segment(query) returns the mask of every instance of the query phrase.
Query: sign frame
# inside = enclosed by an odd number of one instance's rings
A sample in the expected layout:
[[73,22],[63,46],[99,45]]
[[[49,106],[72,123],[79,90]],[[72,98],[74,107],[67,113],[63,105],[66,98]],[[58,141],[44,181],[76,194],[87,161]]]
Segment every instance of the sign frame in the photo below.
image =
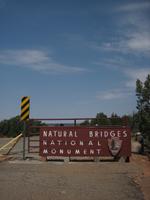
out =
[[[80,126],[64,126],[60,127],[52,126],[44,126],[40,128],[40,151],[40,156],[45,157],[54,157],[52,156],[59,157],[96,157],[100,156],[101,157],[108,156],[117,157],[115,156],[124,157],[131,157],[131,131],[129,127],[123,126],[90,126],[86,127]],[[71,150],[71,154],[69,150],[67,154],[67,149]],[[70,138],[69,136],[70,133]],[[93,138],[92,136],[93,133]]]

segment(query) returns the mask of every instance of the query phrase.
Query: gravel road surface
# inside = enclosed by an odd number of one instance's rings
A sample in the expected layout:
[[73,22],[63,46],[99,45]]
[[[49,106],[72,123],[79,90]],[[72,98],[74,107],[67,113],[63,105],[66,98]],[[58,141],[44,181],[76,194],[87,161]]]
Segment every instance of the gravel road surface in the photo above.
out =
[[57,162],[25,161],[17,160],[12,161],[2,162],[0,164],[0,199],[3,200],[70,200],[112,200],[110,199],[119,200],[144,200],[143,195],[139,187],[135,183],[132,178],[132,175],[135,175],[139,169],[132,164],[128,163],[106,162],[102,162],[97,163],[93,162],[71,162],[69,163]]
[[[117,162],[71,162],[67,163],[61,162],[46,162],[41,160],[38,154],[28,154],[27,147],[28,143],[26,137],[26,155],[29,159],[22,161],[22,138],[17,144],[10,154],[11,161],[3,161],[3,156],[0,160],[0,200],[71,200],[145,200],[149,200],[150,195],[149,191],[150,175],[149,164],[143,156],[139,160],[139,156],[132,156],[131,163]],[[10,138],[0,138],[0,147],[12,139]],[[133,145],[134,149],[137,146]]]

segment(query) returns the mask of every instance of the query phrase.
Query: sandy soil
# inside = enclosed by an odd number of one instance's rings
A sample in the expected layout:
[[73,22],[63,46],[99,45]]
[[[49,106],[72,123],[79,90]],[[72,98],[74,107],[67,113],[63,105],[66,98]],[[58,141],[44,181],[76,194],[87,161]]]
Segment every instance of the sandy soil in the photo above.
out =
[[138,167],[140,167],[141,171],[137,172],[139,173],[135,175],[137,176],[134,176],[134,180],[140,187],[144,195],[145,200],[150,200],[150,162],[147,156],[140,155],[136,154],[133,154],[131,158],[131,163],[135,164]]

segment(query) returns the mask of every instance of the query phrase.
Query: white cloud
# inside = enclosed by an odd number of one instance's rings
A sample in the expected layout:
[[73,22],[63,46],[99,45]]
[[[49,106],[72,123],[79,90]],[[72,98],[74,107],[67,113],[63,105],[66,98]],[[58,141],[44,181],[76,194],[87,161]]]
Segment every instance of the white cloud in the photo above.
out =
[[[150,31],[149,18],[144,9],[148,9],[150,13],[150,2],[142,2],[140,3],[129,4],[122,6],[122,10],[127,11],[131,11],[133,12],[128,12],[122,15],[121,16],[119,22],[118,20],[118,25],[122,30],[122,36],[120,40],[118,40],[118,45],[119,49],[124,49],[126,53],[141,53],[145,55],[148,53],[150,53]],[[142,12],[137,12],[137,11],[141,11]]]
[[47,52],[39,50],[33,50],[27,49],[25,50],[10,50],[0,51],[0,64],[5,64],[5,65],[21,67],[32,69],[32,70],[41,72],[46,73],[73,73],[86,71],[84,68],[68,66],[61,64],[53,60],[52,58]]
[[[125,79],[121,80],[124,81],[124,86],[128,92],[128,90],[135,90],[136,84],[136,80],[139,79],[143,82],[145,81],[148,74],[150,74],[150,66],[146,66],[144,63],[140,65],[136,60],[127,59],[120,57],[113,57],[115,58],[104,60],[106,59],[99,61],[101,62],[94,62],[93,64],[97,65],[104,68],[108,68],[111,74],[111,72],[110,70],[116,71],[121,73]],[[101,95],[105,94],[103,95],[105,96],[101,98],[106,98],[106,99],[110,97],[110,98],[114,96],[114,99],[116,94],[117,96],[117,97],[121,95],[120,90],[118,94],[118,90],[114,90],[112,94],[110,93],[112,92],[105,93],[107,94],[103,93]],[[141,61],[140,63],[142,63]]]
[[133,50],[141,51],[143,52],[150,51],[150,37],[148,33],[134,33],[130,39],[128,40],[127,41],[127,48]]
[[90,43],[90,47],[96,50],[105,51],[120,51],[120,49],[118,47],[118,43],[110,42],[106,42],[108,41],[104,42],[100,43],[102,44],[98,44],[95,42]]
[[110,70],[114,70],[112,71],[116,70],[118,71],[118,70],[122,72],[122,70],[123,70],[131,66],[131,65],[130,61],[120,56],[114,56],[111,58],[103,59],[99,60],[101,61],[93,62],[93,64],[103,68],[106,68]]
[[[150,52],[150,27],[149,18],[144,9],[145,9],[150,12],[150,2],[142,2],[140,3],[135,3],[125,4],[115,9],[114,9],[117,15],[118,14],[118,18],[114,23],[114,27],[118,27],[117,28],[112,37],[104,38],[103,42],[99,43],[95,41],[90,44],[93,49],[101,51],[105,51],[117,53],[137,55],[141,54],[145,56],[149,56]],[[133,11],[131,12],[126,12],[128,11]],[[142,12],[137,12],[137,11],[141,11]],[[120,12],[118,13],[118,11],[122,11]]]
[[123,12],[134,12],[139,11],[145,9],[143,10],[150,8],[150,3],[148,2],[141,2],[139,3],[132,3],[124,5],[123,5],[117,8],[119,9],[116,10]]
[[[136,80],[139,79],[144,82],[148,74],[150,74],[150,68],[147,64],[149,60],[150,50],[150,28],[148,15],[146,13],[150,7],[150,3],[140,3],[138,4],[130,4],[119,7],[117,11],[125,11],[118,13],[118,21],[116,20],[114,24],[117,28],[117,30],[112,37],[104,38],[103,42],[99,43],[95,41],[95,42],[91,43],[91,47],[102,52],[107,51],[112,53],[112,60],[109,53],[109,58],[106,60],[102,60],[94,64],[114,70],[118,70],[123,75],[124,87],[123,89],[116,89],[100,92],[97,96],[98,99],[103,100],[110,100],[121,99],[129,96],[130,95],[134,94],[135,89],[136,85]],[[143,60],[143,64],[141,66],[142,60]],[[118,59],[119,57],[124,59]],[[146,58],[146,63],[144,60]]]
[[143,30],[142,33],[139,29],[137,32],[123,33],[122,37],[116,41],[108,42],[107,41],[102,43],[99,45],[95,43],[92,43],[91,46],[93,48],[96,50],[105,51],[109,51],[113,52],[126,54],[131,53],[135,55],[136,54],[142,53],[142,54],[146,55],[150,53],[150,36],[148,32]]
[[132,94],[131,91],[130,91],[126,89],[114,89],[110,90],[101,92],[97,95],[97,98],[100,100],[109,100],[120,99],[125,98]]
[[128,78],[128,81],[126,82],[126,86],[131,88],[135,88],[136,86],[136,80],[139,79],[143,82],[143,80],[144,82],[148,74],[150,74],[150,68],[144,68],[142,69],[128,69],[124,71],[124,72]]
[[7,50],[5,51],[1,51],[0,54],[0,62],[4,64],[21,65],[19,64],[24,65],[30,65],[34,64],[41,63],[48,61],[49,59],[48,55],[44,52],[43,51],[35,50]]

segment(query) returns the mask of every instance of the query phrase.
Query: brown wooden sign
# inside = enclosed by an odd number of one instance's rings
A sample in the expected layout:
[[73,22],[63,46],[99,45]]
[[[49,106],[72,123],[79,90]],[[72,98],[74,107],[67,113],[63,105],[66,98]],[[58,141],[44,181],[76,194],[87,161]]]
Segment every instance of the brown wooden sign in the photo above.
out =
[[80,157],[86,156],[90,157],[99,156],[124,156],[129,157],[131,154],[131,140],[130,129],[126,127],[83,127],[79,126],[67,127],[40,127],[40,156],[44,157],[53,156],[82,156]]

